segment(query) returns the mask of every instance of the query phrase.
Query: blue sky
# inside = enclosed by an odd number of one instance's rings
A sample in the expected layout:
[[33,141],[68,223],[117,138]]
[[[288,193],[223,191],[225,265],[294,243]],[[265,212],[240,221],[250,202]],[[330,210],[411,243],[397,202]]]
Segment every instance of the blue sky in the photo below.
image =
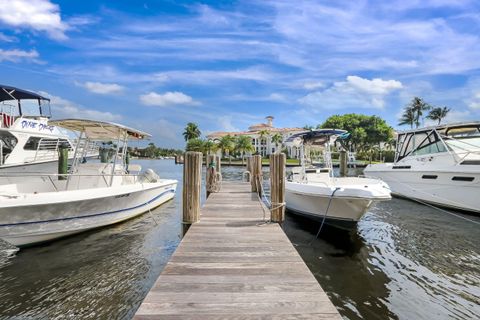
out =
[[41,0],[0,0],[0,83],[38,91],[50,96],[55,117],[84,117],[116,121],[151,132],[157,145],[180,147],[184,145],[181,134],[186,122],[197,122],[203,132],[246,129],[250,124],[262,121],[266,115],[273,115],[275,126],[295,126],[316,125],[331,115],[355,112],[381,116],[395,128],[402,108],[416,95],[434,105],[452,107],[448,121],[480,120],[480,2],[472,0],[312,1],[75,1]]

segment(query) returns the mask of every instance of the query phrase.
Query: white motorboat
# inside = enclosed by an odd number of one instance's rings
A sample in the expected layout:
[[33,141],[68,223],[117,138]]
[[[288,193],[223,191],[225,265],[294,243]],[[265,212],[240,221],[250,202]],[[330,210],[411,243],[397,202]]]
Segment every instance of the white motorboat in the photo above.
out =
[[[72,234],[116,223],[132,218],[152,209],[173,198],[176,190],[177,180],[161,179],[150,169],[142,173],[139,165],[126,166],[127,140],[138,140],[150,136],[143,132],[113,123],[87,120],[68,119],[52,121],[53,125],[80,132],[79,139],[94,141],[116,141],[116,151],[111,163],[81,163],[86,150],[82,147],[87,145],[86,141],[77,144],[73,161],[69,173],[47,174],[41,173],[37,174],[27,173],[16,174],[0,172],[0,176],[8,183],[0,185],[0,238],[16,246],[24,246],[51,240]],[[28,181],[17,177],[28,177]]]
[[391,188],[392,194],[443,207],[467,211],[480,214],[480,122],[461,122],[463,123],[448,124],[405,131],[397,134],[396,150],[394,163],[374,164],[368,166],[365,170],[366,175],[379,178],[386,182]]
[[[343,130],[325,129],[321,129],[292,135],[288,140],[300,146],[302,167],[294,169],[286,183],[286,207],[290,211],[316,219],[340,228],[349,229],[353,228],[368,209],[376,201],[391,200],[390,190],[387,184],[378,179],[372,179],[357,177],[334,177],[330,154],[330,145],[339,137],[346,136],[347,132]],[[313,145],[320,145],[324,147],[324,169],[317,169],[313,172],[305,169],[304,148]]]
[[[9,86],[0,85],[0,172],[50,172],[56,169],[58,157],[58,149],[60,145],[67,144],[70,150],[69,155],[73,157],[75,145],[70,136],[49,122],[51,115],[50,100],[36,93]],[[88,158],[98,156],[98,146],[92,142],[84,156]]]

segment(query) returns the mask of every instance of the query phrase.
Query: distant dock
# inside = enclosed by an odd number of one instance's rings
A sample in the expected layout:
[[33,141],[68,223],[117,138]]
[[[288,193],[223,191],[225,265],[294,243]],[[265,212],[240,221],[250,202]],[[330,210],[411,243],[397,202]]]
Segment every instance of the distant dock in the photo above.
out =
[[278,223],[265,223],[264,218],[270,219],[269,210],[262,205],[257,193],[251,192],[251,183],[239,182],[223,182],[219,192],[211,194],[200,212],[201,220],[191,226],[175,252],[136,313],[134,319],[187,319],[191,320],[240,319],[341,319],[340,315],[281,228]]

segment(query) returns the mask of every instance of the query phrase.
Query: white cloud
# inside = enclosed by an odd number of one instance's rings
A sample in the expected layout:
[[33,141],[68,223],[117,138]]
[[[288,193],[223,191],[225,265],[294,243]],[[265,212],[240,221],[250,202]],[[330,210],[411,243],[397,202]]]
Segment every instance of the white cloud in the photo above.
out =
[[19,28],[27,28],[32,30],[45,32],[52,38],[58,40],[66,39],[65,30],[69,27],[61,19],[59,6],[50,2],[49,0],[2,0],[0,3],[0,21],[7,25]]
[[91,92],[99,94],[111,94],[118,93],[122,92],[125,88],[123,86],[113,83],[88,82],[86,82],[82,84],[79,84]]
[[385,99],[389,94],[402,88],[402,83],[395,80],[385,80],[378,78],[370,80],[355,76],[348,76],[345,82],[336,82],[330,87],[324,90],[311,93],[300,99],[299,102],[315,109],[332,109],[355,108],[375,108],[382,109],[385,104]]
[[286,102],[288,101],[287,97],[282,94],[277,93],[273,93],[269,95],[266,100],[277,102]]
[[144,105],[151,106],[159,106],[164,107],[162,106],[181,105],[199,105],[200,103],[196,101],[191,97],[181,92],[168,92],[161,94],[155,92],[151,92],[140,96],[140,100]]
[[[384,95],[389,94],[391,91],[403,88],[401,82],[394,80],[383,80],[379,78],[376,78],[372,80],[365,79],[357,76],[347,76],[347,84],[357,89],[366,93],[377,95]],[[337,83],[340,85],[345,85],[345,83]]]
[[222,117],[218,117],[218,123],[220,126],[222,131],[235,132],[240,130],[232,124],[232,116],[220,116]]
[[78,118],[95,119],[99,119],[107,121],[118,121],[122,119],[121,115],[110,113],[112,112],[104,112],[92,109],[88,109],[73,102],[66,99],[60,98],[62,97],[52,95],[46,92],[38,92],[44,96],[50,98],[50,103],[52,110],[53,117],[57,119],[66,118]]
[[[470,0],[464,1],[433,0],[429,1],[416,0],[410,1],[397,0],[394,4],[390,2],[384,4],[368,1],[339,1],[329,4],[322,2],[305,0],[296,2],[286,1],[274,1],[270,2],[276,11],[276,15],[272,27],[281,35],[289,41],[290,46],[283,48],[285,53],[297,57],[298,61],[305,61],[300,67],[326,74],[340,76],[343,72],[352,73],[361,70],[377,70],[382,72],[393,71],[404,74],[413,73],[434,74],[457,73],[476,70],[480,67],[480,44],[477,33],[469,26],[478,24],[478,15],[468,15],[472,12],[478,12],[478,3]],[[435,13],[435,8],[455,6],[455,10],[446,10],[441,14],[434,13],[430,16],[407,15],[399,10],[399,6],[406,10],[429,9]]]
[[1,32],[0,33],[0,41],[9,42],[13,42],[18,41],[18,39],[14,37],[10,36],[7,35]]
[[447,115],[445,119],[441,122],[444,123],[458,122],[465,121],[471,121],[473,116],[471,112],[468,110],[458,111],[460,110],[451,110]]
[[268,101],[284,103],[288,103],[289,99],[286,95],[278,93],[271,93],[271,94],[264,96],[260,96],[241,94],[230,95],[229,94],[228,99],[232,100],[245,101]]
[[476,90],[478,91],[472,93],[472,97],[468,100],[468,106],[473,109],[480,109],[480,90]]
[[70,18],[66,22],[69,28],[73,28],[83,26],[94,24],[99,22],[100,18],[96,16],[90,15],[77,15],[79,16],[74,16]]
[[17,49],[10,50],[6,50],[0,49],[0,62],[3,61],[17,62],[23,60],[31,60],[34,62],[39,62],[37,59],[39,56],[38,52],[35,50],[26,51]]
[[315,82],[308,82],[304,83],[303,87],[308,90],[314,90],[322,88],[325,86],[322,82],[318,82],[319,81]]
[[221,82],[233,80],[247,80],[263,82],[272,80],[280,75],[274,73],[267,69],[261,66],[252,66],[244,69],[228,70],[191,70],[173,71],[154,74],[154,78],[158,81],[164,81],[167,79],[171,81],[186,82],[191,83],[193,82],[201,84],[210,84],[214,82]]

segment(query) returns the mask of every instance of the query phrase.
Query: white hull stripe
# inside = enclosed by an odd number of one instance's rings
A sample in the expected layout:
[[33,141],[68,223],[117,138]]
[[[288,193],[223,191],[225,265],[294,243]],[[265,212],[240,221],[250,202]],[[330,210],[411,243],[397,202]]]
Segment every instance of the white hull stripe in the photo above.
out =
[[88,218],[97,216],[113,214],[117,213],[131,210],[136,209],[149,204],[153,202],[166,194],[171,193],[175,193],[175,189],[170,189],[168,190],[163,192],[159,195],[148,201],[142,204],[133,207],[112,211],[108,212],[98,213],[82,216],[69,217],[56,219],[46,220],[40,221],[22,222],[10,224],[0,224],[0,227],[5,227],[10,226],[30,224],[36,224],[53,222],[70,220]]

